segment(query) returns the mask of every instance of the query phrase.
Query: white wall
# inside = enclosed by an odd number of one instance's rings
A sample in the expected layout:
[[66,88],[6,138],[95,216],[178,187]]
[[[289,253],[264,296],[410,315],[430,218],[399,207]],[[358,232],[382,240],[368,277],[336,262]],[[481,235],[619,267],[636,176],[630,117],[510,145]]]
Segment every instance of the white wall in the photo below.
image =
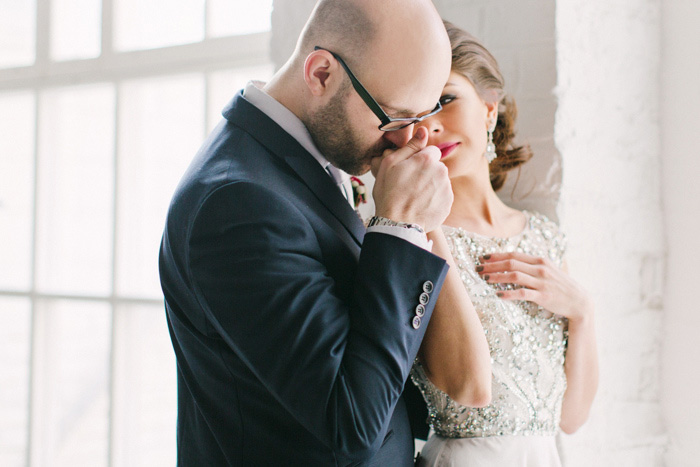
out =
[[696,0],[664,0],[662,4],[661,145],[663,183],[662,187],[667,253],[665,299],[665,324],[663,354],[662,402],[670,443],[666,459],[669,466],[687,467],[700,465],[700,370],[700,313],[698,309],[696,288],[700,282],[700,209],[700,134],[698,113],[700,108],[700,3]]
[[578,433],[563,440],[570,466],[608,465],[637,467],[662,465],[666,439],[660,403],[660,353],[663,319],[662,299],[664,252],[660,189],[658,85],[659,81],[660,25],[659,2],[655,0],[572,0],[557,2],[557,55],[559,108],[557,112],[555,140],[565,162],[560,208],[563,225],[570,238],[570,270],[592,293],[597,305],[597,326],[601,363],[600,388],[589,423]]
[[284,64],[291,55],[296,45],[297,39],[317,0],[274,0],[273,4],[272,25],[272,40],[271,57],[277,68]]

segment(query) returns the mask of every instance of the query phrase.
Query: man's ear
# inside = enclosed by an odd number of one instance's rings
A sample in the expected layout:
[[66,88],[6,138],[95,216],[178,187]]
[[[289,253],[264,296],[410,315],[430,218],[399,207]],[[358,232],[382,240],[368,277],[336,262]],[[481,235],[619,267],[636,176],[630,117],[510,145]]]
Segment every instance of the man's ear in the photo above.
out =
[[312,95],[317,96],[322,96],[328,91],[328,87],[330,83],[331,73],[337,67],[335,61],[329,52],[322,50],[316,50],[307,56],[304,65],[304,80]]

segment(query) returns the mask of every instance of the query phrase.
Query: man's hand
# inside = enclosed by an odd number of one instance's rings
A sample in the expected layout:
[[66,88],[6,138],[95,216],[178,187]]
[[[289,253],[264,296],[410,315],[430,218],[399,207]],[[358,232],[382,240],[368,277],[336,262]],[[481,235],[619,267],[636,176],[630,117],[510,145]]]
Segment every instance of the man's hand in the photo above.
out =
[[427,129],[420,127],[405,147],[395,150],[386,150],[382,157],[373,159],[372,164],[372,172],[376,179],[373,192],[377,215],[399,222],[419,224],[428,232],[438,229],[449,213],[453,200],[453,195],[446,166],[440,162],[441,152],[434,146],[426,146],[428,137]]

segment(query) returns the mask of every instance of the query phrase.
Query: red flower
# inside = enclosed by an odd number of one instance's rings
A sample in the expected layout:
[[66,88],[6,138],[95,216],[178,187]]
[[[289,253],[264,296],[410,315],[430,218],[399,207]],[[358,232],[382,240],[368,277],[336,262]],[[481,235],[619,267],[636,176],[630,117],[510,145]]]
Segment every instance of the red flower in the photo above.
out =
[[353,195],[353,199],[354,205],[356,209],[362,204],[367,203],[366,192],[365,184],[358,177],[350,176]]

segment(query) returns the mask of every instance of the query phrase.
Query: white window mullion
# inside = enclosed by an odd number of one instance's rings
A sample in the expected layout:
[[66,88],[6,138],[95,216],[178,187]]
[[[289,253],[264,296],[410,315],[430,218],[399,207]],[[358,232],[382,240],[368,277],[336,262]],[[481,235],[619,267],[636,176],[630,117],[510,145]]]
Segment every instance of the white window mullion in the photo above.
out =
[[[31,302],[30,347],[29,363],[30,367],[28,384],[29,392],[28,402],[27,447],[26,452],[27,466],[32,465],[32,450],[34,425],[41,422],[35,419],[36,414],[35,399],[35,377],[38,339],[37,338],[38,328],[36,290],[37,232],[38,202],[39,158],[39,119],[41,102],[39,90],[35,88],[34,93],[34,130],[33,153],[34,166],[32,212],[32,235],[30,261],[30,287],[29,291]],[[42,4],[49,2],[38,2],[37,9],[37,17]],[[48,54],[48,43],[44,44],[46,54]],[[37,45],[41,41],[37,37]]]
[[104,59],[109,59],[114,54],[113,37],[114,37],[113,0],[102,0],[102,7],[101,52],[100,58]]
[[114,300],[110,300],[111,312],[110,337],[109,363],[108,384],[108,404],[107,457],[107,466],[111,467],[113,465],[114,453],[114,435],[115,415],[116,411],[114,394],[115,390],[114,386],[115,382],[114,374],[115,362],[115,343],[117,340],[117,313],[118,308]]
[[51,1],[45,0],[37,0],[36,5],[37,22],[36,33],[36,55],[34,68],[44,71],[48,67],[50,60],[50,47],[51,25]]
[[210,29],[211,26],[209,21],[211,5],[211,0],[205,0],[204,11],[204,16],[203,20],[204,24],[204,34],[205,40],[213,36],[212,35]]
[[238,37],[225,37],[208,39],[202,42],[157,49],[115,53],[92,59],[51,62],[48,56],[43,64],[30,67],[0,70],[0,91],[12,89],[85,84],[152,76],[178,74],[192,72],[200,72],[204,69],[211,70],[220,70],[259,65],[269,63],[270,36],[268,32]]
[[[119,341],[119,318],[120,308],[117,304],[119,295],[117,288],[118,257],[119,253],[118,242],[119,202],[120,179],[119,174],[119,152],[120,140],[119,133],[120,129],[121,83],[115,81],[114,86],[115,101],[114,110],[114,125],[113,182],[113,221],[112,256],[112,281],[111,304],[112,312],[109,380],[109,410],[108,453],[108,466],[113,466],[115,457],[115,414],[118,409],[115,405],[115,365],[116,351],[115,347]],[[112,0],[103,0],[103,7],[108,3]]]

